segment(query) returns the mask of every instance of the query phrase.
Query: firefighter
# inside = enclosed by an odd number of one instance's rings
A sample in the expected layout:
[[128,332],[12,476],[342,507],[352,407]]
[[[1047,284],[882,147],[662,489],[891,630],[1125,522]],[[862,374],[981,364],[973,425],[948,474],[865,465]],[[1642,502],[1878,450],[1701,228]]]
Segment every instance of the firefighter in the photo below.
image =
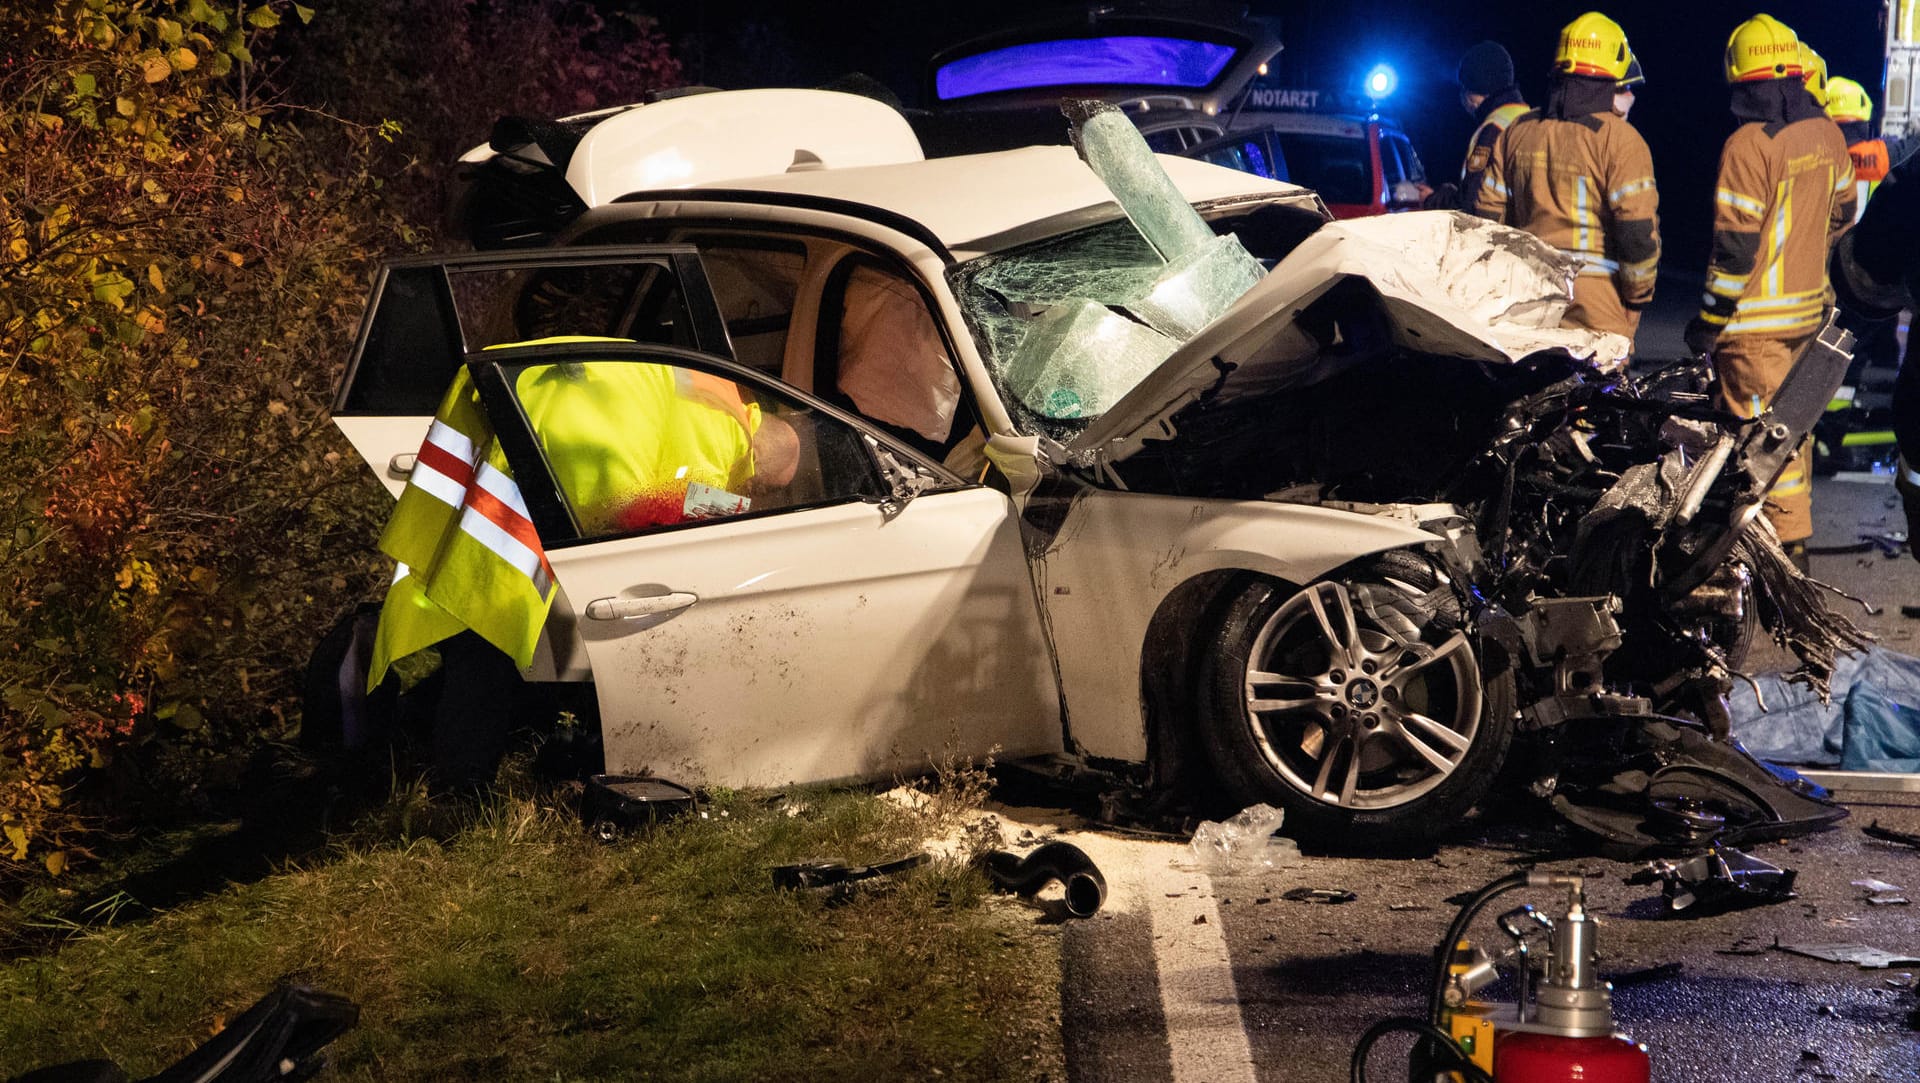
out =
[[1462,57],[1457,72],[1461,104],[1477,124],[1470,140],[1458,183],[1442,183],[1424,202],[1422,208],[1471,210],[1498,137],[1514,120],[1530,111],[1516,84],[1512,59],[1504,47],[1494,41],[1483,41],[1470,48]]
[[[1724,62],[1734,116],[1741,122],[1723,146],[1715,196],[1715,226],[1703,307],[1686,328],[1685,344],[1697,354],[1710,354],[1725,406],[1742,416],[1753,417],[1769,403],[1807,340],[1818,330],[1833,294],[1826,271],[1830,242],[1854,220],[1854,175],[1841,134],[1803,84],[1799,41],[1791,29],[1764,13],[1739,24],[1728,40]],[[1766,512],[1782,543],[1804,570],[1806,540],[1812,534],[1810,456],[1804,446],[1770,492]]]
[[[1858,209],[1856,220],[1863,214],[1873,194],[1894,169],[1913,155],[1916,143],[1909,137],[1873,138],[1871,127],[1874,106],[1863,86],[1846,77],[1832,77],[1827,86],[1826,112],[1839,126],[1846,142],[1854,171]],[[1893,368],[1900,363],[1899,320],[1883,320],[1856,329],[1855,363],[1848,376],[1848,388],[1843,388],[1843,397],[1863,378],[1864,370]]]
[[1825,61],[1812,47],[1801,41],[1799,45],[1799,55],[1802,71],[1802,83],[1816,102],[1824,111],[1828,104],[1828,73]]
[[1560,34],[1548,105],[1517,119],[1498,139],[1474,207],[1477,214],[1526,230],[1580,261],[1565,325],[1618,333],[1632,340],[1642,311],[1652,300],[1659,259],[1658,198],[1649,150],[1642,136],[1614,109],[1615,96],[1632,71],[1633,57],[1620,25],[1598,12],[1588,12],[1567,25]]
[[1853,80],[1843,77],[1833,77],[1828,83],[1825,107],[1828,114],[1839,126],[1847,143],[1854,170],[1859,209],[1862,214],[1875,189],[1892,171],[1920,148],[1910,136],[1873,137],[1871,128],[1873,104],[1865,88]]
[[[1859,228],[1848,231],[1835,246],[1831,261],[1833,283],[1846,321],[1864,339],[1877,326],[1888,327],[1902,310],[1914,307],[1916,288],[1920,288],[1920,156],[1911,155],[1894,165],[1878,186],[1860,218]],[[1895,486],[1902,499],[1910,537],[1920,538],[1920,458],[1920,363],[1912,363],[1910,338],[1895,381],[1892,406],[1894,431],[1900,451]],[[1920,560],[1920,546],[1912,550]]]

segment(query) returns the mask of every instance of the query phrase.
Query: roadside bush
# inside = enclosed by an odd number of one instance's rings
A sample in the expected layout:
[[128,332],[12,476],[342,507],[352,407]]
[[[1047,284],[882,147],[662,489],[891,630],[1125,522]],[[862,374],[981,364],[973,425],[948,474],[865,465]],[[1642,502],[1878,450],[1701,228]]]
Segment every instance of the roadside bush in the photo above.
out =
[[[391,504],[326,416],[376,259],[430,244],[448,164],[503,113],[554,115],[633,100],[678,80],[679,68],[648,18],[605,18],[578,0],[341,0],[315,9],[280,0],[62,0],[0,9],[0,341],[0,835],[0,875],[61,871],[92,825],[195,805],[208,785],[233,778],[250,744],[292,726],[301,665],[332,618],[380,590],[387,570],[371,548]],[[84,809],[70,799],[81,775],[110,780]]]
[[493,121],[504,114],[550,118],[641,101],[648,91],[680,85],[682,69],[653,18],[629,11],[610,15],[584,0],[519,0],[513,3],[459,0],[336,0],[309,25],[289,28],[281,77],[297,98],[364,124],[398,117],[404,122],[395,143],[424,167],[401,177],[394,196],[413,223],[432,223],[442,219],[445,175],[459,155],[488,139]]
[[[324,418],[328,395],[359,305],[370,260],[401,242],[400,224],[381,209],[382,130],[303,114],[298,127],[263,93],[253,57],[268,48],[280,20],[312,17],[301,5],[271,0],[242,11],[197,0],[75,0],[0,8],[0,314],[0,644],[0,862],[61,871],[79,819],[63,795],[75,772],[144,745],[147,779],[185,797],[218,752],[280,723],[315,619],[372,586],[367,550],[385,509]],[[346,156],[316,155],[320,142]]]

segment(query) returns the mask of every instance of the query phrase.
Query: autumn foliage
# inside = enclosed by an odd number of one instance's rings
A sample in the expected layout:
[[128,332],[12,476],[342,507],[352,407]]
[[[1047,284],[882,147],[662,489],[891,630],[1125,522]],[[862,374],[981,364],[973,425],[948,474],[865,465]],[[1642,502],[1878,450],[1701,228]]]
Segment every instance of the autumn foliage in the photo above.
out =
[[[385,575],[371,548],[391,502],[328,422],[326,410],[377,258],[433,243],[427,218],[449,145],[481,142],[512,77],[466,73],[519,19],[558,79],[579,78],[587,94],[617,93],[619,79],[668,84],[676,74],[659,38],[643,23],[611,31],[585,8],[557,0],[483,10],[469,0],[341,0],[315,11],[286,0],[64,0],[0,6],[0,618],[0,870],[60,869],[111,805],[75,805],[75,781],[111,774],[119,785],[184,804],[219,762],[294,725],[301,667],[317,636],[354,601],[377,596]],[[610,33],[606,66],[570,53]],[[579,104],[567,91],[530,103],[529,113]]]

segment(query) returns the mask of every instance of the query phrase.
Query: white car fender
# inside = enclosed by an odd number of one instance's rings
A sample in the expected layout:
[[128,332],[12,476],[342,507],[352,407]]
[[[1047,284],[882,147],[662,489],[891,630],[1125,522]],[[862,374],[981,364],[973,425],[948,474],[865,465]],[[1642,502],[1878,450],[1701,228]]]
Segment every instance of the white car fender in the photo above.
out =
[[1197,576],[1217,571],[1244,570],[1303,585],[1357,558],[1390,549],[1436,543],[1442,539],[1396,518],[1298,504],[1198,499],[1098,490],[1079,495],[1035,566],[1036,582],[1056,655],[1072,743],[1092,757],[1140,761],[1148,756],[1146,716],[1142,693],[1142,655],[1155,614],[1173,590]]

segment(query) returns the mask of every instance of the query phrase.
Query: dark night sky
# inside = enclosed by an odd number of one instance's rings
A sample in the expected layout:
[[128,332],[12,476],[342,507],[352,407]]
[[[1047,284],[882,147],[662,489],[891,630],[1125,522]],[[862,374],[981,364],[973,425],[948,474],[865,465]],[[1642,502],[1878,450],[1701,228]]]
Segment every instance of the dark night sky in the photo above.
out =
[[[1732,127],[1720,65],[1724,44],[1734,24],[1762,9],[1788,23],[1827,58],[1832,72],[1857,79],[1878,96],[1882,47],[1879,0],[1772,0],[1763,8],[1717,0],[1614,0],[1601,9],[1623,25],[1650,78],[1631,116],[1651,146],[1661,190],[1669,254],[1680,265],[1704,262],[1713,178],[1719,145]],[[1351,88],[1365,69],[1379,60],[1396,66],[1402,87],[1386,109],[1406,125],[1431,173],[1443,177],[1456,172],[1471,122],[1457,105],[1453,76],[1460,52],[1485,37],[1500,41],[1514,54],[1522,88],[1536,104],[1544,99],[1547,72],[1558,27],[1589,8],[1585,3],[1405,0],[1357,0],[1311,3],[1304,0],[1253,0],[1253,13],[1278,17],[1285,46],[1278,74],[1291,85]],[[691,78],[725,87],[816,84],[853,69],[880,78],[915,105],[925,58],[942,46],[1007,25],[1040,8],[1085,8],[1039,0],[936,4],[874,0],[796,4],[786,0],[634,0],[633,5],[658,15],[682,48]]]

